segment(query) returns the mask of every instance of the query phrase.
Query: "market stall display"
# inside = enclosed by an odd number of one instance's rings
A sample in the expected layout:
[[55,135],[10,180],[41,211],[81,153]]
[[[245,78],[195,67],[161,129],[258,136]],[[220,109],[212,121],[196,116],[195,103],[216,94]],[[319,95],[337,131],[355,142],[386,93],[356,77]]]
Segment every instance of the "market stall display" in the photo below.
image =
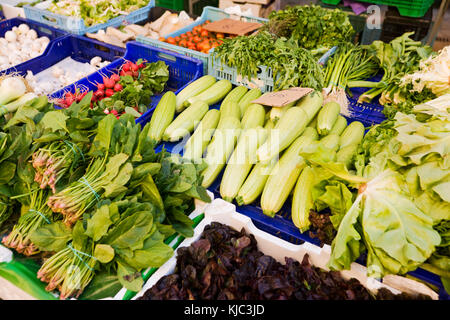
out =
[[[398,172],[392,177],[389,172],[382,173],[384,168],[379,166],[379,161],[385,158],[385,153],[378,155],[379,159],[374,165],[380,175],[387,174],[381,178],[368,177],[361,171],[365,164],[360,162],[371,147],[366,141],[370,141],[373,131],[392,122],[386,121],[372,129],[364,139],[367,124],[343,117],[340,105],[334,101],[325,101],[321,91],[314,91],[307,96],[282,107],[270,107],[256,104],[244,99],[248,89],[238,86],[233,89],[228,79],[208,83],[210,76],[205,76],[187,88],[193,97],[185,96],[179,97],[182,108],[177,108],[176,97],[172,102],[158,105],[154,111],[161,120],[150,125],[158,127],[157,139],[166,149],[182,154],[184,158],[207,164],[207,168],[202,172],[203,180],[202,184],[227,201],[235,201],[240,206],[256,206],[256,210],[271,217],[282,215],[292,193],[292,203],[288,202],[289,209],[287,218],[304,234],[300,239],[312,241],[306,232],[312,224],[313,235],[323,241],[323,233],[329,236],[326,243],[330,244],[341,228],[341,221],[355,205],[358,194],[364,195],[373,178],[374,192],[384,192],[388,189],[385,183],[389,183],[391,196],[397,190],[399,197],[391,200],[412,208],[423,221],[423,233],[428,232],[429,245],[426,252],[422,246],[422,256],[416,256],[417,261],[407,266],[406,262],[399,262],[402,267],[392,267],[383,270],[377,261],[378,273],[370,269],[377,276],[410,272],[427,263],[442,241],[439,232],[444,233],[440,219],[448,220],[445,196],[428,198],[408,192],[404,193],[403,176]],[[443,144],[447,144],[449,133],[445,124],[448,120],[445,95],[439,109],[431,108],[426,112],[433,117],[445,117],[439,120]],[[441,208],[442,215],[436,220],[430,218],[438,212],[430,213],[431,208]],[[353,260],[359,258],[362,249],[358,249],[351,256]],[[404,145],[405,150],[409,151],[419,147]],[[437,175],[444,178],[447,169],[444,163],[443,172]],[[437,147],[436,151],[446,155],[444,149]],[[319,219],[318,213],[323,213],[325,221]],[[411,173],[404,174],[410,179],[414,179]],[[171,105],[172,111],[157,113],[161,110],[169,110]],[[199,88],[200,94],[193,91],[194,87]],[[438,185],[438,181],[429,182],[433,185]],[[379,181],[383,186],[378,186],[374,181]],[[372,262],[369,251],[368,264]],[[375,198],[387,198],[381,194]],[[419,226],[410,226],[416,231]],[[342,265],[336,269],[348,268]],[[387,205],[392,209],[396,205]],[[373,147],[379,151],[381,147]],[[437,273],[445,276],[445,272]]]

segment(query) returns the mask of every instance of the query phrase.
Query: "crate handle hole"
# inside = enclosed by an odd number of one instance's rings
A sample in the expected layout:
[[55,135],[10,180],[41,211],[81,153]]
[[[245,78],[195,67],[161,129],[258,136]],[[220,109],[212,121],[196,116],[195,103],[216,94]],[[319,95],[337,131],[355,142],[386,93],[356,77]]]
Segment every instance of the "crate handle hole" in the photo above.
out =
[[56,18],[50,17],[43,15],[42,18],[50,23],[55,24],[57,24],[57,22]]
[[38,31],[44,34],[51,36],[53,33],[50,29],[43,27],[38,27]]
[[178,61],[177,60],[177,58],[173,56],[163,53],[160,52],[157,54],[159,58],[160,58],[174,62]]

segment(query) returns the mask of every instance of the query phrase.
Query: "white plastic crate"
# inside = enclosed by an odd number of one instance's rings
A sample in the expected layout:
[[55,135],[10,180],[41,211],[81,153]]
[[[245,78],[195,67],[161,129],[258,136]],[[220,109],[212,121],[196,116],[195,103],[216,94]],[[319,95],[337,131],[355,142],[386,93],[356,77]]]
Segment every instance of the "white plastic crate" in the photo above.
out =
[[[310,264],[328,271],[326,265],[329,260],[331,251],[331,247],[326,245],[321,248],[315,245],[306,242],[300,245],[295,245],[258,229],[254,225],[251,219],[237,212],[234,205],[221,199],[216,199],[205,208],[205,217],[200,224],[196,227],[194,236],[183,241],[178,248],[183,247],[187,247],[200,238],[205,227],[213,222],[218,222],[232,227],[237,230],[244,228],[246,232],[254,235],[259,249],[265,254],[271,256],[283,264],[285,257],[290,257],[301,262],[305,254],[309,255]],[[366,267],[356,263],[352,263],[350,270],[341,271],[342,276],[346,279],[355,278],[370,291],[375,291],[383,287],[397,294],[402,291],[408,293],[421,293],[429,295],[433,299],[438,300],[438,294],[423,284],[416,281],[399,276],[391,276],[383,278],[383,283],[373,278],[367,277],[366,272]],[[176,254],[156,271],[145,284],[143,288],[133,299],[137,299],[142,296],[145,292],[158,282],[162,277],[173,273],[176,266]],[[119,294],[116,298],[120,298]]]

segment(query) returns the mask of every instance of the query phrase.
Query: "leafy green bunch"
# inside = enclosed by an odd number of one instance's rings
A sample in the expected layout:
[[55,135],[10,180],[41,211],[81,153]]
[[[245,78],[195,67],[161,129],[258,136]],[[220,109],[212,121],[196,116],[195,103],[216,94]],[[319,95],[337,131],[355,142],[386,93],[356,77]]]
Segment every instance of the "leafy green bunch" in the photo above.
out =
[[298,41],[300,46],[307,49],[316,49],[322,47],[330,48],[340,43],[351,41],[354,34],[354,30],[345,12],[339,9],[330,10],[317,5],[304,5],[300,6],[288,7],[282,10],[272,12],[269,16],[269,21],[264,28],[279,37],[291,38]]
[[215,49],[213,54],[215,58],[220,59],[221,63],[236,68],[238,73],[249,79],[255,78],[261,71],[261,66],[265,66],[272,69],[273,73],[275,91],[286,89],[290,87],[297,86],[309,87],[318,90],[322,90],[323,80],[323,72],[320,66],[311,52],[301,47],[297,41],[284,38],[277,38],[268,32],[264,31],[252,36],[242,36],[231,39],[225,39],[223,44]]

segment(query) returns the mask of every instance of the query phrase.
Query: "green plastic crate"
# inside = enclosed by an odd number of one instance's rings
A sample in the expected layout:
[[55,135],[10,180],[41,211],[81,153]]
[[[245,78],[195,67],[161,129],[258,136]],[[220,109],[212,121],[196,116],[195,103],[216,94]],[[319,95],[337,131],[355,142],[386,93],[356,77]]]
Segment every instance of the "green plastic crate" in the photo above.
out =
[[162,7],[179,11],[185,10],[185,0],[156,0],[156,6]]
[[[363,0],[365,1],[356,0],[356,1],[382,5],[392,6],[397,8],[401,16],[405,16],[419,18],[424,16],[428,10],[433,4],[435,0]],[[328,4],[335,5],[339,4],[342,0],[322,0],[322,2]]]

